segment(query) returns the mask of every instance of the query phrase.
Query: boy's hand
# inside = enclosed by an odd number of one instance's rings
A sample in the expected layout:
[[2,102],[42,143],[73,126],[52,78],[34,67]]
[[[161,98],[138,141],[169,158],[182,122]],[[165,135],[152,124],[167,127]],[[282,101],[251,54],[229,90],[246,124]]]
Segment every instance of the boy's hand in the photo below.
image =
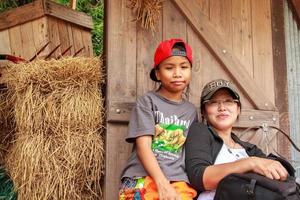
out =
[[156,184],[157,186],[159,197],[160,200],[181,200],[180,196],[179,195],[176,191],[171,185],[168,181],[161,181],[163,182],[158,181]]

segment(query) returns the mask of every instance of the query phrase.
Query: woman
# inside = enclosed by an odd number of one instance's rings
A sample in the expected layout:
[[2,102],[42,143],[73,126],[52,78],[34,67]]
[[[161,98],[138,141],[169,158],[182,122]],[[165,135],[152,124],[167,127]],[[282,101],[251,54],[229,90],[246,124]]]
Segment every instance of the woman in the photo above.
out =
[[199,123],[195,123],[191,125],[186,143],[186,167],[188,176],[192,186],[200,192],[198,200],[213,200],[217,186],[221,179],[232,173],[244,173],[250,171],[258,173],[271,179],[285,180],[288,174],[285,168],[277,161],[267,159],[265,154],[258,148],[254,145],[240,140],[232,131],[233,126],[237,119],[241,111],[241,106],[240,97],[231,82],[221,79],[210,81],[204,88],[201,95],[201,107],[202,119],[207,124]]

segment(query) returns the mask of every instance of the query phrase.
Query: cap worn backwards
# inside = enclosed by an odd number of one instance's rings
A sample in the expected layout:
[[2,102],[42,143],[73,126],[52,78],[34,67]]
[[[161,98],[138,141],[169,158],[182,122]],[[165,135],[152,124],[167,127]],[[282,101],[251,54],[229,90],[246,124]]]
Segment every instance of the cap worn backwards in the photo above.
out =
[[154,65],[150,73],[150,77],[153,81],[158,82],[160,82],[159,81],[156,76],[155,71],[161,62],[171,56],[182,56],[186,57],[191,64],[192,66],[192,51],[190,46],[181,39],[171,39],[163,41],[162,41],[157,48],[154,55]]

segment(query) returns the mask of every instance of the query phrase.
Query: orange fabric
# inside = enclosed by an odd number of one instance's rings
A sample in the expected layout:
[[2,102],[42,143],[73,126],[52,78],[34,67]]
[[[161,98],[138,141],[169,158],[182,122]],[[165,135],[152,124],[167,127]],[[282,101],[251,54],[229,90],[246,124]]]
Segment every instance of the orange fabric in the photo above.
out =
[[[131,200],[135,199],[133,197],[135,192],[139,192],[142,196],[141,199],[148,200],[159,200],[159,198],[157,188],[155,183],[153,179],[148,176],[145,179],[143,188],[135,189],[136,190],[131,189],[127,189],[127,190],[120,193],[119,199],[122,200]],[[186,183],[184,182],[173,182],[170,184],[174,187],[178,194],[180,194],[181,200],[192,200],[197,194],[197,192]]]

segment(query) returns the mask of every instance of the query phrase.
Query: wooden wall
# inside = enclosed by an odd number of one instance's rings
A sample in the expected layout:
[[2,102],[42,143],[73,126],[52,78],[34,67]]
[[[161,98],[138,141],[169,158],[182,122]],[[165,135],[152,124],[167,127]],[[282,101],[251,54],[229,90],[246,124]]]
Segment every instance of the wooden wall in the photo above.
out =
[[[232,80],[236,84],[241,95],[243,110],[236,127],[238,132],[246,127],[265,124],[279,126],[279,113],[275,104],[275,94],[276,88],[274,76],[271,11],[271,0],[265,0],[188,0],[163,0],[163,6],[155,33],[141,28],[139,24],[134,21],[134,15],[127,5],[128,1],[106,0],[106,42],[107,92],[106,96],[107,104],[106,164],[105,193],[105,199],[117,199],[119,180],[121,171],[126,163],[129,154],[131,150],[131,146],[125,143],[124,137],[126,136],[127,127],[130,111],[136,99],[147,91],[154,88],[154,84],[149,78],[149,73],[153,65],[153,55],[156,47],[160,41],[173,37],[180,37],[189,43],[193,50],[193,79],[190,86],[189,100],[199,107],[199,101],[202,87],[210,80],[220,78]],[[263,136],[270,135],[271,131],[267,130],[264,134],[257,132],[254,142],[260,141],[262,146],[271,140],[272,146],[277,149],[276,137],[263,138]]]

